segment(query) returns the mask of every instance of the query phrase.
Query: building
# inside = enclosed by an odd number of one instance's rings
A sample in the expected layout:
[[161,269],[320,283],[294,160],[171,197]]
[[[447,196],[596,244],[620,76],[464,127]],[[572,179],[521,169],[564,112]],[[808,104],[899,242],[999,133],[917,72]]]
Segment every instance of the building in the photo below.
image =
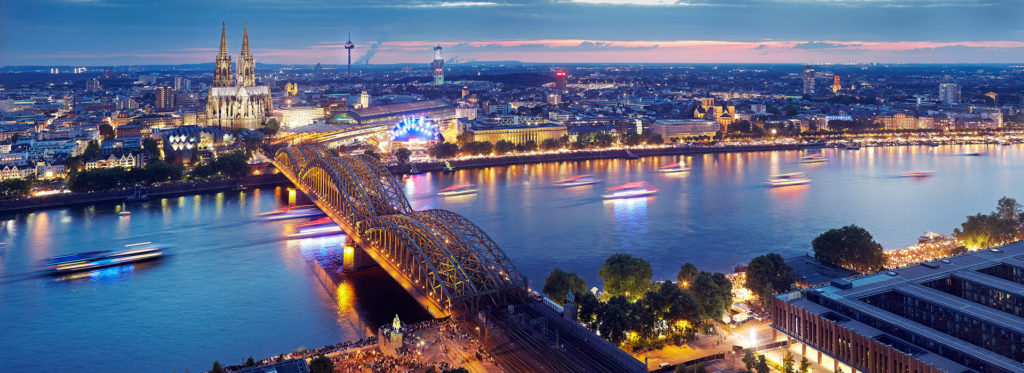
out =
[[834,75],[833,81],[832,92],[833,94],[837,94],[842,88],[840,81],[841,80],[839,76],[838,75]]
[[961,91],[959,85],[952,83],[941,83],[939,87],[939,100],[944,104],[948,105],[952,104],[959,103],[961,99]]
[[173,88],[175,92],[181,91],[183,87],[183,80],[181,76],[175,76],[174,79],[173,84]]
[[434,48],[434,59],[431,63],[430,67],[432,71],[433,77],[433,84],[438,85],[444,84],[444,70],[443,72],[444,63],[442,55],[442,47],[439,45]]
[[452,120],[455,116],[455,107],[447,102],[439,100],[430,100],[395,104],[381,105],[363,108],[359,108],[345,112],[341,115],[351,119],[346,122],[362,126],[375,126],[385,130],[389,129],[396,124],[409,117],[423,117],[427,120],[439,124],[443,122]]
[[370,106],[371,98],[368,92],[364,89],[361,93],[359,99],[359,108],[367,108]]
[[98,78],[94,78],[89,80],[86,82],[86,90],[91,91],[98,91],[102,89],[102,85],[100,83]]
[[567,73],[563,71],[559,71],[555,73],[555,88],[559,90],[565,90],[567,86]]
[[169,158],[176,162],[189,161],[198,155],[198,152],[205,151],[212,151],[219,147],[228,145],[234,142],[234,137],[231,133],[221,129],[195,126],[185,126],[162,132],[162,139],[164,154]]
[[815,83],[814,78],[815,72],[813,66],[805,66],[803,70],[802,80],[803,84],[803,89],[802,91],[804,95],[814,95],[815,91]]
[[325,112],[322,107],[308,106],[306,107],[293,107],[274,110],[273,115],[278,121],[282,128],[292,128],[309,125],[320,119],[324,118]]
[[503,125],[490,127],[476,128],[471,128],[467,132],[471,134],[474,141],[485,141],[493,143],[503,140],[518,144],[522,144],[532,140],[538,145],[545,140],[550,139],[558,140],[568,135],[567,127],[563,125],[547,124],[539,124],[537,125]]
[[156,97],[154,106],[158,109],[173,109],[175,106],[175,96],[172,87],[161,86],[156,88]]
[[700,136],[714,136],[720,129],[720,125],[717,121],[709,119],[658,119],[653,124],[651,129],[653,133],[659,134],[666,140],[673,138],[686,138]]
[[1024,368],[1024,266],[1024,241],[992,249],[982,250],[904,268],[853,278],[832,280],[830,284],[777,295],[772,301],[773,328],[799,343],[807,358],[821,362],[824,354],[826,365],[857,372],[977,372],[984,373],[1021,372]]
[[878,117],[878,121],[882,124],[884,129],[915,129],[919,128],[918,123],[918,119],[914,116],[903,113],[895,113],[890,115],[886,115]]
[[238,76],[232,74],[231,58],[228,52],[226,37],[226,32],[222,23],[222,33],[219,52],[216,61],[213,82],[210,88],[206,110],[207,125],[223,128],[239,128],[256,129],[262,125],[266,117],[270,115],[272,108],[272,101],[269,86],[255,86],[254,60],[248,43],[247,25],[244,32],[242,49],[238,63]]
[[561,99],[561,95],[560,95],[556,93],[552,93],[547,95],[547,103],[550,105],[554,105],[556,106],[562,103]]

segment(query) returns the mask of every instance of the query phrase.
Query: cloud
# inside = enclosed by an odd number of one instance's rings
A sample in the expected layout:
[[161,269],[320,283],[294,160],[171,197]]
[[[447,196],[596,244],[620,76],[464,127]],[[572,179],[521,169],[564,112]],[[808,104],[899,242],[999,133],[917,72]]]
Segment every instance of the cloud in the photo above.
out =
[[809,42],[799,43],[792,47],[798,49],[806,49],[811,50],[824,49],[847,48],[852,48],[861,46],[864,44],[852,43],[839,43],[816,41],[811,41]]
[[590,41],[582,41],[578,46],[578,47],[583,48],[598,48],[607,47],[613,45],[609,42],[604,42],[596,41],[598,42]]

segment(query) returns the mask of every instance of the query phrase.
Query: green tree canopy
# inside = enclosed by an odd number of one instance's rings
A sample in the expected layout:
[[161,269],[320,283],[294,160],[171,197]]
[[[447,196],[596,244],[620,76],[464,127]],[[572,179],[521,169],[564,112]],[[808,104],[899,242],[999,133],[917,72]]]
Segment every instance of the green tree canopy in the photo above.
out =
[[408,148],[402,147],[394,150],[393,153],[400,165],[401,164],[406,164],[409,162],[412,152]]
[[824,264],[840,266],[863,273],[875,272],[884,268],[885,258],[882,246],[876,242],[868,231],[856,225],[850,225],[836,229],[832,229],[820,235],[812,241],[815,258]]
[[505,140],[500,140],[494,143],[493,149],[496,154],[501,155],[506,154],[515,150],[515,144],[509,141]]
[[721,273],[711,273],[701,271],[695,278],[693,284],[689,287],[697,303],[700,307],[702,318],[707,319],[720,319],[722,313],[729,309],[732,303],[732,289],[731,282]]
[[319,355],[310,360],[309,366],[309,373],[333,373],[334,369],[334,365],[333,361],[329,358],[323,355]]
[[561,143],[558,140],[549,138],[542,141],[540,145],[541,149],[549,151],[558,149],[561,147]]
[[618,253],[609,257],[599,271],[598,277],[604,281],[604,292],[611,296],[623,295],[631,300],[635,300],[647,290],[651,286],[652,270],[649,263],[646,260],[626,254]]
[[94,140],[88,143],[82,155],[85,160],[88,161],[96,160],[99,155],[99,143]]
[[276,118],[272,117],[268,119],[260,130],[269,137],[273,136],[279,132],[281,127],[279,122]]
[[17,179],[9,179],[0,181],[0,199],[8,199],[19,198],[27,196],[31,193],[33,186],[33,182],[31,179],[23,178]]
[[453,158],[457,155],[459,147],[455,144],[446,142],[439,142],[436,143],[428,149],[428,154],[432,157],[439,159],[448,159]]
[[577,297],[585,293],[589,293],[586,289],[586,281],[574,273],[569,273],[555,267],[545,280],[545,283],[542,292],[559,304],[564,304],[567,293],[571,290]]
[[692,284],[694,279],[699,273],[697,267],[691,263],[688,262],[682,265],[676,276],[676,280],[678,284],[684,288],[689,288],[690,284]]
[[755,257],[747,266],[745,286],[758,296],[766,305],[772,295],[778,293],[788,290],[794,281],[793,269],[784,260],[779,254],[773,253]]
[[155,139],[149,138],[145,138],[142,142],[142,146],[144,150],[148,153],[151,159],[162,159],[162,152],[160,148],[159,144]]

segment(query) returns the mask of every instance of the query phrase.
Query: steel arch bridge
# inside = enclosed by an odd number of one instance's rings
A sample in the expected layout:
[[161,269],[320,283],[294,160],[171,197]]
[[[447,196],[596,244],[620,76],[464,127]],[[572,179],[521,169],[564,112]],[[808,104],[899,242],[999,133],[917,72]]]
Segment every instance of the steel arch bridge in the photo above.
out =
[[410,290],[438,316],[450,314],[455,306],[465,305],[475,308],[482,302],[501,303],[506,295],[515,294],[525,289],[525,280],[498,246],[485,232],[467,219],[451,211],[435,209],[414,212],[395,178],[378,159],[366,155],[338,156],[322,145],[305,145],[280,149],[274,156],[274,165],[346,231],[346,233],[397,280]]

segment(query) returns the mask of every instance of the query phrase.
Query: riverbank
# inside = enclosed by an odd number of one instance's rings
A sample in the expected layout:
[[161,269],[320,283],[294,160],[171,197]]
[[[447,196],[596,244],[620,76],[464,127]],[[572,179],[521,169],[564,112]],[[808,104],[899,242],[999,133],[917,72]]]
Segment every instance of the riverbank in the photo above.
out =
[[[579,151],[549,153],[543,154],[514,155],[455,160],[449,160],[450,165],[457,170],[523,164],[572,161],[583,161],[599,159],[629,159],[653,156],[695,155],[701,154],[773,151],[785,151],[823,148],[825,143],[806,144],[741,145],[737,146],[683,146]],[[415,163],[416,168],[422,172],[445,171],[445,162]],[[388,167],[391,172],[400,175],[410,173],[411,164],[405,165],[393,165]]]
[[101,203],[119,203],[129,201],[139,201],[200,193],[242,190],[252,188],[283,185],[289,182],[282,174],[250,175],[240,179],[225,179],[175,183],[156,186],[142,187],[138,189],[134,187],[107,191],[76,193],[66,193],[6,200],[0,201],[0,214],[11,213]]

